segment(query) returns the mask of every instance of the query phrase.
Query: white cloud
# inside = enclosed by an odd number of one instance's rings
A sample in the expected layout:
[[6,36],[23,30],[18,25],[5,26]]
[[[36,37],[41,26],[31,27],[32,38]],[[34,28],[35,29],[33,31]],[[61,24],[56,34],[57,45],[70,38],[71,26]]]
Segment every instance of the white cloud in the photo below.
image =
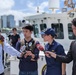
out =
[[[46,1],[42,3],[39,5],[39,10],[40,12],[44,12],[45,8],[48,7],[48,1]],[[27,5],[29,9],[27,10],[30,10],[32,12],[36,12],[37,10],[37,6],[35,5],[31,2],[30,1],[28,5],[27,3]]]
[[20,4],[24,4],[25,0],[19,0],[20,2]]
[[28,5],[27,3],[28,10],[32,12],[36,12],[36,8],[38,7],[34,6],[35,5],[31,2],[30,1]]
[[41,12],[44,12],[44,10],[47,6],[48,9],[48,1],[41,3],[41,5],[39,7]]
[[11,9],[14,5],[14,3],[15,5],[14,0],[0,0],[0,10],[7,10]]
[[[20,11],[15,10],[11,10],[10,9],[9,14],[11,14],[15,16],[15,20],[16,20],[18,26],[18,20],[22,20],[24,18],[22,17],[28,16],[32,13],[24,13]],[[8,12],[7,11],[7,13],[8,13]]]
[[[23,17],[33,14],[35,14],[37,10],[36,4],[35,6],[34,3],[30,2],[28,3],[30,4],[27,3],[28,8],[27,9],[23,9],[18,11],[19,10],[12,10],[12,8],[15,4],[14,0],[0,0],[0,15],[10,15],[11,14],[15,16],[15,19],[17,23],[15,24],[18,24],[18,20],[24,19],[23,18]],[[48,5],[48,1],[46,2],[44,2],[39,5],[40,9],[40,12],[44,12],[44,10]],[[28,13],[29,12],[26,13],[26,11],[31,11]],[[25,12],[25,13],[23,12],[24,10]]]
[[14,10],[8,10],[8,11],[1,13],[0,14],[1,15],[5,15],[3,14],[9,15],[10,15],[10,14],[15,16],[16,25],[18,25],[18,20],[22,20],[23,18],[24,17],[30,15],[30,13],[24,13],[20,11]]
[[13,7],[15,3],[14,0],[0,0],[0,15],[10,15],[11,14],[15,16],[15,19],[18,24],[18,20],[23,18],[25,15],[26,14],[20,11],[14,10],[12,10],[12,6]]

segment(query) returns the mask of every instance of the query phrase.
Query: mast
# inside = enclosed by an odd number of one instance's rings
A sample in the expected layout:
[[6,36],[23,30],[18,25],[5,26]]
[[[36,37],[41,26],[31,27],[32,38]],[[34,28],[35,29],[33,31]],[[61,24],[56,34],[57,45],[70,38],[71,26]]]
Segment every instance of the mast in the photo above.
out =
[[39,13],[39,6],[37,6],[37,13]]
[[37,13],[41,12],[39,10],[39,0],[37,0]]

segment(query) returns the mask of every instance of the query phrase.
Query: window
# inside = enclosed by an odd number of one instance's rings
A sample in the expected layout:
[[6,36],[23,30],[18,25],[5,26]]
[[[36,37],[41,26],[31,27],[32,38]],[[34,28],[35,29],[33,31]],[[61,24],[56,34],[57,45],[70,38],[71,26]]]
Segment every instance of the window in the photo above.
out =
[[40,24],[40,30],[42,31],[46,29],[47,28],[46,24]]
[[57,36],[54,38],[59,39],[64,39],[63,26],[63,24],[61,23],[52,23],[51,26],[55,31]]
[[76,38],[73,33],[72,28],[72,24],[70,22],[68,25],[68,35],[69,39],[76,39]]
[[37,29],[39,29],[37,24],[33,24],[34,32],[34,36],[38,38],[39,36],[39,30]]

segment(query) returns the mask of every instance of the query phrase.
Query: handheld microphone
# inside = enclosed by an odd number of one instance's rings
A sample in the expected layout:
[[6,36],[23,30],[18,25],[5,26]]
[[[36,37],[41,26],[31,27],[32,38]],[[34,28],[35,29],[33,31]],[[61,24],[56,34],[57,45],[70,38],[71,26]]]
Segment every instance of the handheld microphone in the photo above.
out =
[[36,46],[38,50],[45,52],[45,51],[42,45],[38,44]]

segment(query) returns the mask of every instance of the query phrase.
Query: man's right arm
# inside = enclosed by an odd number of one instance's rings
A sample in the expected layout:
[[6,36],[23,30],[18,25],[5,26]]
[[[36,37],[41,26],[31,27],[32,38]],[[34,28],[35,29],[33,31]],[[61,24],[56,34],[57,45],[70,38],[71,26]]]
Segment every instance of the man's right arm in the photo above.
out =
[[68,63],[72,61],[73,59],[72,53],[72,49],[74,41],[73,41],[70,46],[70,48],[66,56],[57,55],[56,57],[56,61],[57,60],[61,62]]
[[56,55],[56,60],[64,63],[68,63],[72,61],[73,57],[72,59],[72,53],[70,49],[66,56],[58,55]]

